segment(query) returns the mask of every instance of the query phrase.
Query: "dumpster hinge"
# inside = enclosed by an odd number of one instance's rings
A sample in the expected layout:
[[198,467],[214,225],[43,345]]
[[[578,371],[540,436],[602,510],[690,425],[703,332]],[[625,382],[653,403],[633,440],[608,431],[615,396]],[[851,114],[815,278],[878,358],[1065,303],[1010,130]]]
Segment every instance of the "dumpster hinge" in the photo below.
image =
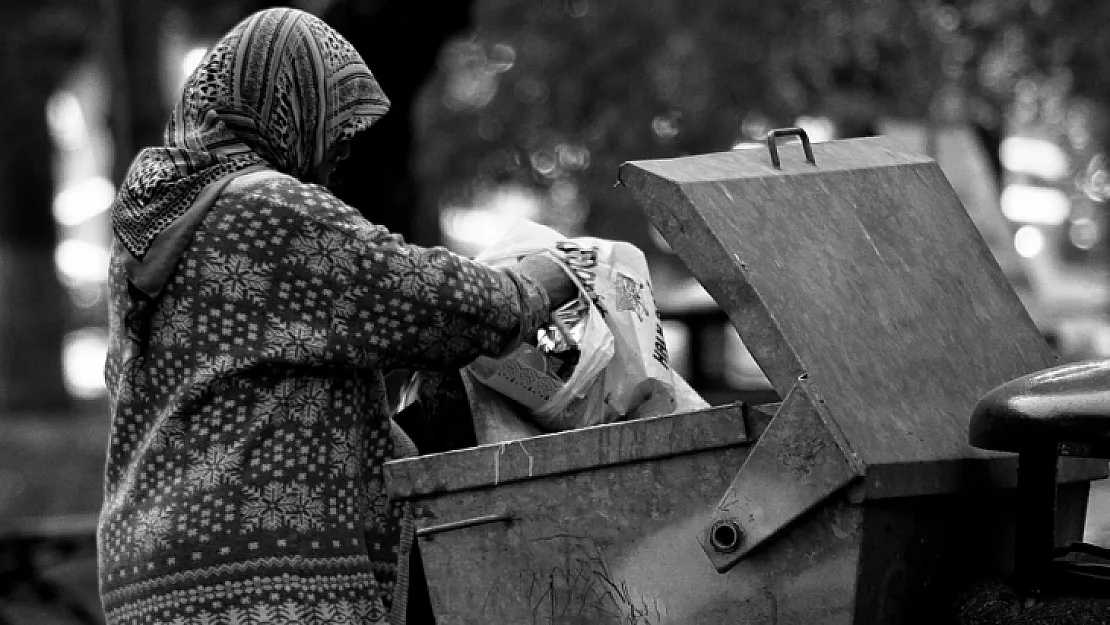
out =
[[794,520],[863,475],[863,466],[850,450],[807,377],[803,375],[796,381],[720,501],[708,526],[702,530],[699,542],[717,570],[721,572],[727,571],[754,549]]

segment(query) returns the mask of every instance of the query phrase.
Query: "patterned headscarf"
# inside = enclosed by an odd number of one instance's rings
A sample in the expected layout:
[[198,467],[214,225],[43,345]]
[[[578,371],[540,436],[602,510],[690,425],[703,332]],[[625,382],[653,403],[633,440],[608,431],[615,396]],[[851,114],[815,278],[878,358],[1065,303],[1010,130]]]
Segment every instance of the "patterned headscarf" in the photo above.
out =
[[211,49],[188,79],[164,133],[163,146],[141,150],[128,171],[111,212],[114,233],[136,262],[141,262],[163,232],[193,209],[207,186],[248,168],[267,167],[303,180],[323,161],[324,155],[340,141],[368,127],[387,112],[390,103],[356,50],[337,32],[315,16],[295,9],[277,8],[260,11],[242,21]]

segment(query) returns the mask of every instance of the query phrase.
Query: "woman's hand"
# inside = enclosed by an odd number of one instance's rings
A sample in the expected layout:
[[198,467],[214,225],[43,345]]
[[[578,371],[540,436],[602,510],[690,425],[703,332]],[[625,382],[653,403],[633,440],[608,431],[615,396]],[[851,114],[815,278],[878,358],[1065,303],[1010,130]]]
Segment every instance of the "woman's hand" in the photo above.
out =
[[578,291],[576,286],[559,263],[546,255],[540,254],[536,254],[525,257],[513,268],[538,282],[546,292],[550,301],[551,308],[557,308],[577,296]]

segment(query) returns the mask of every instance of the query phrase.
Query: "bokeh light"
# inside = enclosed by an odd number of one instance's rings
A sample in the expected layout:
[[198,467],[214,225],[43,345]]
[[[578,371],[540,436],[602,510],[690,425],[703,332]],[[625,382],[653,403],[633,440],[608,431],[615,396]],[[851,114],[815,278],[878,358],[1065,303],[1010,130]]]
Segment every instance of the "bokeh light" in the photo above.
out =
[[83,283],[101,283],[106,282],[110,258],[107,251],[104,247],[71,237],[62,241],[57,247],[55,253],[55,263],[59,275],[66,284],[79,285]]
[[107,179],[101,176],[93,176],[71,185],[62,190],[54,199],[53,208],[54,217],[60,226],[76,226],[105,212],[112,205],[116,192],[114,185]]
[[1015,232],[1014,239],[1014,245],[1018,254],[1026,258],[1033,258],[1042,252],[1045,247],[1045,237],[1043,232],[1037,227],[1027,225],[1020,228]]
[[63,351],[63,368],[64,380],[68,391],[75,397],[83,399],[92,399],[103,396],[106,392],[104,377],[104,368],[108,338],[105,329],[97,327],[86,327],[71,333],[65,337]]

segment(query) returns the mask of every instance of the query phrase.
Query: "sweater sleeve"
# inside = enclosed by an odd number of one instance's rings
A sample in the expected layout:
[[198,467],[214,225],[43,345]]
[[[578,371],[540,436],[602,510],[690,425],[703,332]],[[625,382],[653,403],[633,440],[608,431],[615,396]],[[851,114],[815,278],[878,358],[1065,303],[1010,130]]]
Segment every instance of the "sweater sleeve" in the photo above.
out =
[[[297,184],[269,185],[267,203],[284,209],[277,212],[289,216],[282,249],[273,268],[275,283],[293,287],[292,297],[271,308],[270,321],[275,330],[268,335],[277,343],[269,348],[288,354],[280,343],[285,340],[296,342],[308,335],[316,345],[315,356],[325,364],[384,370],[394,369],[439,370],[459,368],[481,355],[499,356],[523,337],[534,333],[548,314],[548,296],[536,282],[516,271],[490,268],[441,248],[427,248],[408,244],[400,237],[370,223],[321,187]],[[321,319],[319,310],[307,321],[297,307],[296,287],[331,300],[330,313]]]

